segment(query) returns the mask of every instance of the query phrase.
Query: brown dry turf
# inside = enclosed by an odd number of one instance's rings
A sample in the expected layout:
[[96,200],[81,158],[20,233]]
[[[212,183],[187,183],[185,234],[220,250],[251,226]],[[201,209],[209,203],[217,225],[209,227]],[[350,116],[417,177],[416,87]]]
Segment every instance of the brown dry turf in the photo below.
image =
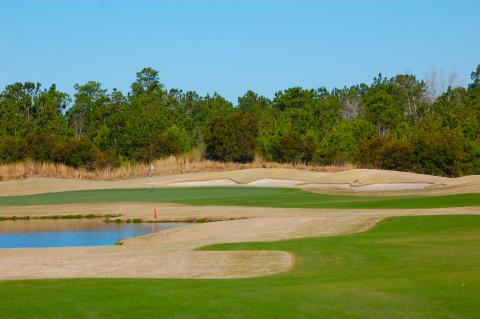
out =
[[[218,243],[260,241],[269,241],[292,238],[341,234],[361,231],[369,228],[385,217],[395,216],[426,215],[480,214],[480,207],[439,209],[399,210],[341,210],[217,207],[162,206],[156,203],[160,220],[189,220],[194,218],[237,219],[233,220],[196,224],[187,227],[173,229],[143,237],[128,239],[123,246],[97,247],[12,249],[0,249],[0,279],[96,277],[208,278],[235,278],[259,276],[288,271],[294,265],[294,257],[285,252],[267,251],[194,251],[199,247]],[[133,218],[152,219],[152,204],[131,204],[122,205],[58,205],[55,212],[88,210],[89,212],[104,213],[113,209],[121,212],[124,219]],[[47,207],[35,207],[38,214],[46,215],[48,211],[53,212]],[[18,210],[23,209],[18,207],[9,207]],[[27,211],[33,208],[23,207]]]
[[[458,178],[448,178],[404,172],[379,170],[361,169],[350,170],[332,173],[317,172],[295,169],[270,169],[256,168],[250,169],[193,173],[173,175],[158,176],[150,178],[140,178],[111,181],[94,181],[75,179],[45,178],[32,178],[0,182],[0,196],[13,196],[77,190],[132,188],[162,187],[177,182],[200,181],[208,181],[220,179],[229,179],[243,185],[261,179],[297,180],[301,183],[295,187],[301,188],[306,184],[336,184],[367,185],[381,183],[430,183],[429,187],[424,190],[377,192],[376,194],[388,193],[388,195],[430,194],[441,195],[465,193],[480,193],[480,175],[462,177]],[[329,190],[320,190],[324,192],[344,193],[347,191]],[[309,187],[308,190],[316,192],[315,187]],[[267,186],[276,187],[273,181],[272,184]]]
[[[294,265],[294,257],[289,253],[278,251],[195,251],[199,247],[219,243],[258,241],[270,241],[293,238],[351,233],[368,229],[384,218],[392,216],[423,215],[480,214],[480,207],[438,209],[384,210],[359,210],[260,208],[234,207],[196,207],[158,203],[112,203],[108,204],[77,204],[42,206],[16,206],[0,207],[0,216],[44,216],[78,214],[120,214],[123,220],[139,218],[145,221],[152,220],[154,206],[159,210],[159,221],[217,220],[216,222],[196,224],[188,227],[173,229],[145,237],[128,239],[123,246],[60,248],[13,249],[0,249],[0,279],[96,277],[210,278],[234,278],[260,276],[287,271]],[[151,187],[152,182],[157,186],[164,186],[174,182],[230,179],[242,184],[263,178],[300,180],[305,183],[358,183],[362,185],[377,183],[401,183],[426,182],[432,185],[429,189],[415,192],[421,194],[450,194],[480,192],[480,176],[473,176],[454,179],[407,173],[376,170],[354,170],[335,173],[323,173],[297,170],[275,169],[251,169],[245,170],[188,174],[114,181],[93,181],[39,178],[0,182],[0,196],[19,195],[87,189]],[[411,190],[396,194],[412,194]]]

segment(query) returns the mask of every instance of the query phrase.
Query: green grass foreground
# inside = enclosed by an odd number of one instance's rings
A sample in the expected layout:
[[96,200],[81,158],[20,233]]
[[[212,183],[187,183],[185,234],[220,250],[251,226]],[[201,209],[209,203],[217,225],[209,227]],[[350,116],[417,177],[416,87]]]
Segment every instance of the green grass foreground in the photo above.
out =
[[363,233],[345,236],[300,239],[266,243],[224,244],[203,248],[222,250],[280,250],[293,252],[297,257],[297,264],[293,271],[279,275],[251,279],[221,280],[97,279],[18,281],[0,282],[0,318],[223,318],[461,318],[478,318],[480,308],[480,216],[464,216],[397,217],[386,219],[371,230]]
[[442,196],[378,197],[327,195],[308,192],[297,189],[276,188],[238,187],[197,187],[193,188],[118,189],[74,191],[21,196],[0,197],[0,205],[42,205],[80,203],[140,202],[166,202],[193,205],[227,205],[265,207],[317,208],[430,208],[476,206],[480,206],[480,194],[463,194]]

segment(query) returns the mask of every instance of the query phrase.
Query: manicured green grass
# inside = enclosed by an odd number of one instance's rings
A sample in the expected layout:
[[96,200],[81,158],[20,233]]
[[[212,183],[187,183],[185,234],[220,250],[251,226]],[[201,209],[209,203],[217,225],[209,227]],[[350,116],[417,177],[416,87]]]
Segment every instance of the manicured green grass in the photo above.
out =
[[478,318],[480,309],[480,216],[430,216],[426,217],[398,217],[387,219],[368,232],[347,236],[299,239],[276,242],[216,245],[204,249],[231,250],[280,250],[293,252],[297,257],[297,264],[293,271],[279,275],[250,279],[226,280],[146,280],[124,279],[53,280],[0,282],[0,318],[261,318]]
[[0,197],[0,205],[40,205],[78,203],[132,202],[168,202],[192,205],[229,205],[267,207],[323,208],[429,208],[475,206],[480,206],[480,194],[465,194],[442,196],[381,197],[344,196],[317,194],[296,189],[276,188],[232,187],[204,187],[202,188],[171,188],[143,189],[120,189],[98,190],[64,192],[22,196]]

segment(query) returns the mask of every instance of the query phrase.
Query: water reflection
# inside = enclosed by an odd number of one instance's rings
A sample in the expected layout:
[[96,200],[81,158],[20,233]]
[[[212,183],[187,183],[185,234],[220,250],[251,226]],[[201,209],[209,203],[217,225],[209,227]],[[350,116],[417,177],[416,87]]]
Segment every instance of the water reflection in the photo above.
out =
[[141,236],[160,231],[176,227],[187,225],[183,223],[106,223],[98,219],[72,219],[70,220],[27,220],[5,221],[0,221],[0,248],[54,247],[83,246],[90,246],[113,245],[119,240],[131,237]]

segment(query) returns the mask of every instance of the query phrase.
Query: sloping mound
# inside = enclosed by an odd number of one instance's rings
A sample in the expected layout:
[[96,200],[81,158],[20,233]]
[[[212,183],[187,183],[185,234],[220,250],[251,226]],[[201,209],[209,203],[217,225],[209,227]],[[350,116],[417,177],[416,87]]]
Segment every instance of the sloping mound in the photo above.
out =
[[76,179],[36,178],[0,182],[0,196],[22,195],[77,190],[101,189],[136,188],[179,186],[233,186],[237,184],[241,186],[292,187],[302,188],[306,186],[310,189],[331,190],[340,190],[381,191],[390,190],[401,191],[405,190],[420,191],[424,188],[439,194],[466,193],[480,193],[480,175],[455,178],[449,178],[404,172],[370,169],[358,169],[331,173],[317,172],[296,169],[264,168],[250,169],[182,174],[110,181],[93,181]]

